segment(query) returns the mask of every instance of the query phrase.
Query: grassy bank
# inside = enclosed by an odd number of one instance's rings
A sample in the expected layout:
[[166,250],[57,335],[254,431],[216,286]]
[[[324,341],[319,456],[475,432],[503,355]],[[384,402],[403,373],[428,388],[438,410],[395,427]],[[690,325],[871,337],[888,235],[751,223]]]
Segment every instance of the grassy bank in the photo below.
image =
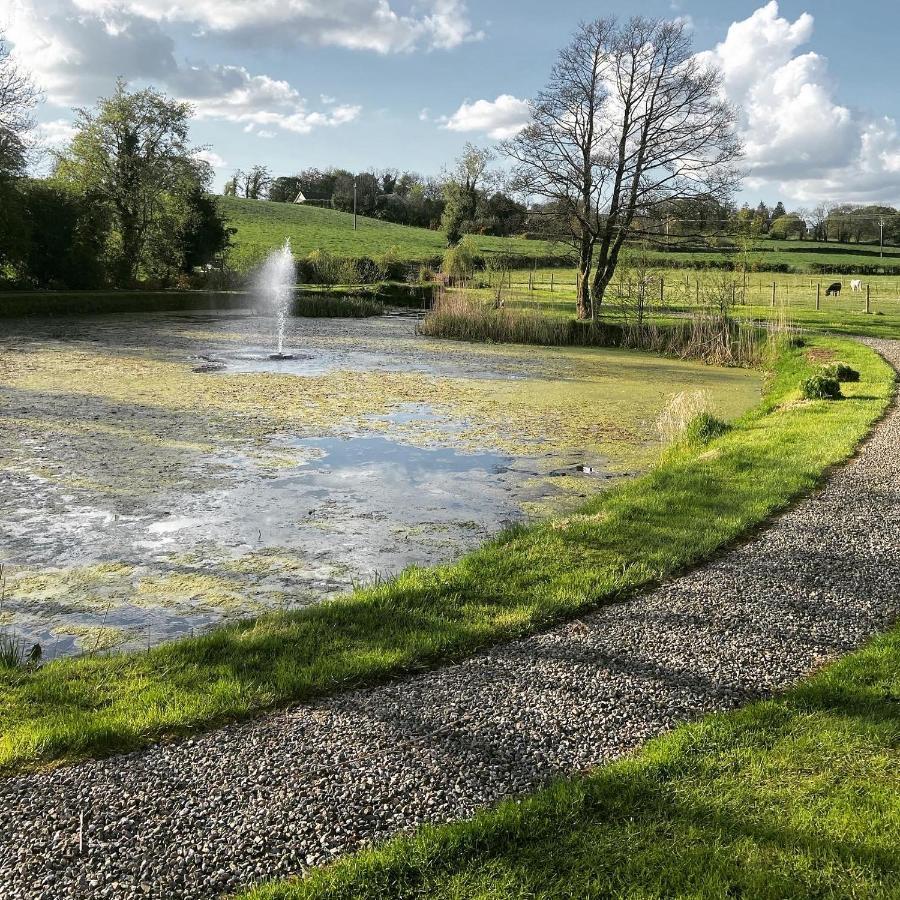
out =
[[[254,308],[255,302],[251,293],[244,291],[220,292],[214,291],[112,292],[40,292],[8,294],[0,293],[0,318],[54,317],[58,316],[180,312],[226,311]],[[354,296],[338,291],[331,292],[306,290],[297,292],[291,314],[300,317],[363,317],[380,315],[389,296],[394,297],[393,302],[422,306],[422,298],[411,288],[391,291],[386,287],[384,299],[379,294],[377,285],[370,291]]]
[[900,686],[900,632],[899,628],[778,699],[705,719],[654,741],[632,759],[602,767],[590,776],[565,781],[519,804],[507,803],[468,822],[425,830],[314,873],[305,881],[252,890],[242,900],[337,900],[341,898],[470,898],[699,897],[808,898],[841,897],[887,898],[900,896],[900,779],[898,693]]
[[652,473],[587,503],[578,516],[509,531],[452,565],[407,571],[391,581],[315,607],[221,628],[201,637],[161,646],[148,652],[54,662],[36,671],[0,671],[0,766],[6,773],[49,762],[134,749],[166,735],[181,734],[403,671],[466,655],[485,645],[528,632],[664,577],[702,558],[815,485],[827,467],[847,457],[887,405],[894,385],[893,371],[874,353],[857,344],[822,338],[815,349],[840,356],[863,374],[860,384],[846,386],[847,401],[798,403],[798,385],[817,366],[803,350],[785,351],[769,381],[763,403],[717,443],[714,455],[694,449],[670,455]]

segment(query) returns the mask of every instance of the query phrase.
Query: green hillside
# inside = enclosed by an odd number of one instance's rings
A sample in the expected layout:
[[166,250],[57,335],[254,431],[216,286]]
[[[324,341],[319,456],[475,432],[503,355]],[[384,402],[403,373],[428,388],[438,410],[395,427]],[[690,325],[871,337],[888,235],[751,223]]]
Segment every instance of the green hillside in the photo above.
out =
[[[396,247],[403,259],[418,262],[440,257],[446,247],[446,238],[439,232],[395,224],[359,216],[357,230],[353,231],[353,215],[337,211],[310,206],[221,197],[219,202],[230,227],[238,230],[233,239],[232,265],[243,271],[256,264],[273,248],[281,245],[286,238],[290,238],[296,255],[302,257],[317,249],[323,249],[346,258],[374,257]],[[536,259],[562,255],[566,248],[528,239],[477,236],[476,241],[483,252],[501,252],[511,255]]]
[[[319,248],[345,258],[375,257],[397,247],[401,259],[412,262],[429,261],[440,257],[446,246],[445,236],[439,232],[360,217],[354,232],[352,214],[319,207],[221,197],[219,202],[230,227],[236,229],[230,263],[239,271],[246,271],[260,262],[268,252],[290,237],[296,256],[302,257]],[[886,247],[882,259],[878,246],[761,239],[751,252],[749,262],[755,270],[809,273],[833,271],[877,274],[880,269],[900,271],[900,248]],[[501,252],[516,259],[515,265],[530,268],[530,260],[545,265],[568,256],[568,247],[538,240],[474,236],[483,253]],[[717,267],[729,261],[739,263],[744,258],[733,246],[705,247],[685,242],[684,249],[654,249],[648,243],[648,254],[655,265],[694,268]]]

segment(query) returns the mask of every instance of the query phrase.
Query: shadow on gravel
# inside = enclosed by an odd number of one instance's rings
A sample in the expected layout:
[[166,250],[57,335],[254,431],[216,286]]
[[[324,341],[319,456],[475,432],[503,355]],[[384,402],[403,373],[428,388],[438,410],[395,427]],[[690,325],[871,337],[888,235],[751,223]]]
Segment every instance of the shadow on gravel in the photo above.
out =
[[900,699],[896,687],[900,669],[900,629],[895,631],[776,701],[767,701],[685,727],[651,743],[638,757],[601,768],[591,776],[563,781],[523,803],[507,803],[470,821],[431,830],[313,877],[296,889],[287,884],[262,893],[267,900],[428,896],[504,900],[525,897],[700,897],[807,898],[831,896],[896,897],[900,881],[900,773],[896,765]]

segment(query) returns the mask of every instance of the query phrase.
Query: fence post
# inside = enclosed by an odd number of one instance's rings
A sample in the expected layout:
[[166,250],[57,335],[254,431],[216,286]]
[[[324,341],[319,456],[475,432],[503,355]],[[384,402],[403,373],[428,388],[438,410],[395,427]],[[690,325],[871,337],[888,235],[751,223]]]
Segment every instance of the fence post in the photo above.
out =
[[821,284],[817,282],[816,289],[816,310],[819,311],[821,307]]
[[772,307],[776,306],[777,282],[773,282],[772,287]]
[[550,279],[550,292],[553,293],[554,289],[554,274],[551,270]]
[[866,313],[870,315],[871,309],[871,297],[870,295],[871,287],[868,283],[866,289]]
[[700,301],[700,284],[699,277],[697,277],[696,282],[696,303],[699,307]]
[[664,305],[664,296],[665,284],[664,277],[660,276],[660,289],[659,294],[660,306]]

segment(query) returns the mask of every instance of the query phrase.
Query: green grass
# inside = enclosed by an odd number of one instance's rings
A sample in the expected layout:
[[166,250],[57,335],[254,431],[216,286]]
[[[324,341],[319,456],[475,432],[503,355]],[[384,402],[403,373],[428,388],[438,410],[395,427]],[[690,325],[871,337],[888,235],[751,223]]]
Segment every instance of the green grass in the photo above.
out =
[[[434,262],[439,260],[447,246],[444,234],[437,231],[400,225],[359,216],[357,231],[353,230],[353,215],[318,207],[221,197],[219,201],[229,226],[238,230],[233,238],[232,265],[240,271],[247,270],[260,262],[273,248],[281,246],[286,238],[290,238],[295,255],[300,259],[317,249],[326,250],[339,257],[347,258],[376,257],[398,247],[400,260],[411,262]],[[475,240],[481,253],[501,252],[513,256],[529,258],[547,258],[564,254],[565,248],[522,238],[504,238],[477,236]]]
[[633,758],[599,768],[591,775],[563,781],[521,803],[507,802],[464,823],[429,828],[312,873],[307,880],[259,888],[241,896],[245,900],[358,900],[381,898],[526,900],[599,897],[645,898],[897,898],[900,894],[900,635],[899,628],[775,700],[730,713],[711,716],[651,742]]
[[529,632],[646,585],[703,558],[816,485],[827,467],[846,458],[886,407],[894,389],[894,373],[880,357],[856,343],[822,337],[815,342],[861,372],[861,383],[846,385],[847,401],[798,404],[800,382],[817,368],[801,350],[786,351],[778,361],[760,406],[713,444],[714,454],[672,453],[650,474],[588,502],[579,516],[510,530],[453,565],[406,571],[394,580],[309,609],[220,628],[198,638],[162,645],[149,652],[57,661],[35,672],[0,671],[0,770],[11,772],[47,763],[136,749],[166,735],[182,734],[365,682],[470,654],[480,647]]

